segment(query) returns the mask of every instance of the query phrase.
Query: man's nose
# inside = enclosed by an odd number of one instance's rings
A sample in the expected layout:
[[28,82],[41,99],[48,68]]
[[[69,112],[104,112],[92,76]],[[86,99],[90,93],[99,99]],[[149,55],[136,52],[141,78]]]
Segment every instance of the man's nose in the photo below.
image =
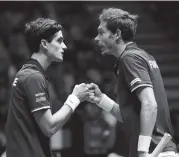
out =
[[67,49],[67,45],[66,47],[65,43],[63,43],[62,48],[62,49],[66,50],[64,49]]
[[99,39],[97,35],[94,40],[97,44],[99,41]]

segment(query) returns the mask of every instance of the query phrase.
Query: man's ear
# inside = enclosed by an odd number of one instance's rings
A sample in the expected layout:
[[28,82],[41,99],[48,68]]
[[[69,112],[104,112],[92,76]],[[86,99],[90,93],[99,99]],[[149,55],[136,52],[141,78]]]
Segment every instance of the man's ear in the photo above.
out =
[[44,38],[43,40],[42,38],[41,43],[42,48],[47,49],[48,45],[48,43]]
[[116,37],[117,40],[121,39],[121,32],[118,28],[116,31],[116,35],[115,33]]

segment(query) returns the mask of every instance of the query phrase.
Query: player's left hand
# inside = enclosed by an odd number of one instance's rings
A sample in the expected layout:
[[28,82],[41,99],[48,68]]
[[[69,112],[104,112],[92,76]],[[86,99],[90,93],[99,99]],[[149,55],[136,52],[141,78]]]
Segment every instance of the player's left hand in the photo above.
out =
[[89,96],[87,100],[87,101],[98,104],[99,102],[100,104],[103,94],[99,88],[98,85],[97,85],[93,83],[89,84],[86,85],[89,90]]
[[138,157],[150,157],[150,154],[146,152],[138,152]]

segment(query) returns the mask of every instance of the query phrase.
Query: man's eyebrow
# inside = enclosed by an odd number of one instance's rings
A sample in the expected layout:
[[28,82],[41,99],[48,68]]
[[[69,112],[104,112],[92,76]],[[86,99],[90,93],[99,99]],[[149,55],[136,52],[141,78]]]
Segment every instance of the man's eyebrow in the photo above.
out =
[[64,40],[64,38],[62,37],[60,37],[56,40]]

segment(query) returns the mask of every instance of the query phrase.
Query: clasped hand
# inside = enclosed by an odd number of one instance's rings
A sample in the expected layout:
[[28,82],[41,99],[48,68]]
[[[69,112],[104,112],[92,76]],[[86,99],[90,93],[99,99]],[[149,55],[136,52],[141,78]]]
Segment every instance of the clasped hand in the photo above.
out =
[[73,90],[72,94],[76,95],[80,101],[81,102],[85,101],[86,100],[90,102],[98,104],[101,101],[103,94],[97,85],[93,83],[88,84],[82,83],[78,85],[75,85],[74,89]]

